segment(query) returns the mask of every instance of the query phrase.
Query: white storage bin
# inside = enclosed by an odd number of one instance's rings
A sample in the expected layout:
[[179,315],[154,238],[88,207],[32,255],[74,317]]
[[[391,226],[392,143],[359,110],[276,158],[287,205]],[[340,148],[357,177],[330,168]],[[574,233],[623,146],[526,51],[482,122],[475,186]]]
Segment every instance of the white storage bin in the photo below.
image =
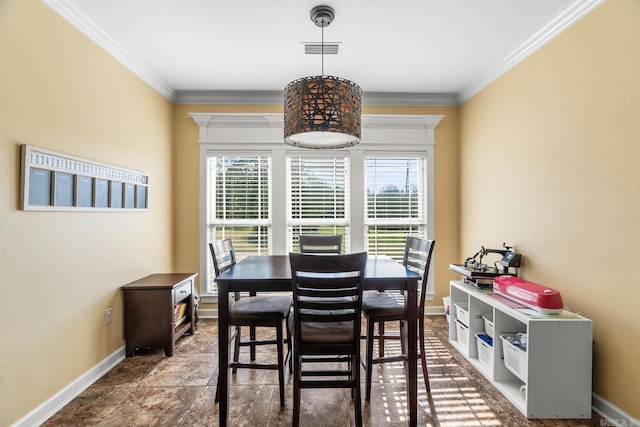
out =
[[509,335],[501,335],[500,338],[502,340],[503,346],[504,363],[506,368],[514,374],[525,383],[527,382],[527,352],[512,344],[504,337]]
[[482,315],[482,317],[484,321],[484,326],[485,334],[489,336],[489,337],[493,339],[494,337],[494,325],[493,321],[492,316],[491,314],[484,314],[486,315]]
[[493,354],[493,346],[489,344],[479,337],[480,334],[477,333],[475,334],[477,346],[478,356],[479,361],[488,368],[492,366]]
[[469,318],[468,303],[463,302],[459,302],[455,304],[456,310],[456,318],[466,326],[470,325],[469,324]]
[[458,343],[466,349],[468,349],[469,343],[469,327],[457,320],[456,321],[457,337]]
[[450,320],[450,296],[445,296],[447,297],[443,297],[443,304],[447,322],[451,321]]

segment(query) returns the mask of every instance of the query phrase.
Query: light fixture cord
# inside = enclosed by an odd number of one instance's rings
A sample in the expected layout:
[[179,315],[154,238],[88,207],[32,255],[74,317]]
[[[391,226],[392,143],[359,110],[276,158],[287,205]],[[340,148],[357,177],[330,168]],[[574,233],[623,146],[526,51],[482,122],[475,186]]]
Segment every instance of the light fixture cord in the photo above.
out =
[[321,28],[321,60],[322,76],[324,76],[324,24]]

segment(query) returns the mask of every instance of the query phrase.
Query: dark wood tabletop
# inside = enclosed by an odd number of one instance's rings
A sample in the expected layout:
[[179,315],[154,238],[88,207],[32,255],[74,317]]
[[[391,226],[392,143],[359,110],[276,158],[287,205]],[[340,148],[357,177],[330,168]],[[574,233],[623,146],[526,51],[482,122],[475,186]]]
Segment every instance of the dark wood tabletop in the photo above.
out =
[[[222,282],[229,286],[229,291],[275,292],[291,290],[291,273],[288,256],[283,254],[273,256],[249,256],[216,278],[218,285]],[[368,256],[365,274],[365,290],[416,290],[406,288],[416,284],[420,278],[418,274],[406,269],[403,265],[389,257],[377,255],[379,256]]]

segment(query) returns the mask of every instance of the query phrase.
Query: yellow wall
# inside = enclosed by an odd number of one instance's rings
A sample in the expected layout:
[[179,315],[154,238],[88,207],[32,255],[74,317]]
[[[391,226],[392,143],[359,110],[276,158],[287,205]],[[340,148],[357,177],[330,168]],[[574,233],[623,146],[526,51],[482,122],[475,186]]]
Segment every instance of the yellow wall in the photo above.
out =
[[[1,0],[0,7],[0,255],[2,345],[0,349],[0,426],[14,423],[123,345],[122,303],[119,286],[155,271],[198,271],[199,246],[198,217],[198,129],[187,112],[279,112],[282,107],[225,105],[172,105],[37,0]],[[459,108],[423,107],[365,107],[365,114],[442,114],[446,116],[436,129],[435,174],[436,301],[446,294],[450,273],[447,265],[472,254],[482,245],[497,247],[505,240],[524,254],[523,277],[561,289],[567,306],[594,320],[595,357],[594,390],[604,398],[637,418],[640,374],[635,358],[640,351],[639,288],[632,279],[640,236],[640,143],[640,45],[640,4],[635,0],[617,0],[608,2]],[[151,180],[149,211],[133,213],[29,212],[19,211],[19,145],[28,144],[148,173]],[[104,309],[114,307],[114,323],[104,326]]]
[[636,418],[640,418],[640,370],[637,363],[640,350],[640,290],[636,268],[640,251],[640,50],[640,2],[635,0],[608,1],[461,107],[461,253],[471,255],[482,245],[499,247],[503,241],[511,243],[524,255],[522,273],[524,278],[559,289],[567,306],[593,320],[595,348],[594,361],[594,392]]
[[[436,246],[434,258],[435,269],[436,297],[431,304],[441,306],[443,296],[448,295],[449,281],[452,277],[448,269],[449,263],[459,258],[458,249],[459,200],[458,195],[459,174],[458,165],[459,148],[458,137],[458,108],[452,107],[363,107],[363,114],[429,114],[445,116],[435,129],[435,232]],[[199,264],[198,199],[199,193],[199,171],[197,167],[199,157],[198,128],[188,113],[192,112],[259,113],[273,113],[282,111],[282,106],[210,105],[177,105],[175,117],[176,146],[175,161],[176,209],[175,233],[176,269],[182,271],[197,271]],[[201,304],[202,309],[215,308],[215,305]]]
[[[120,285],[154,272],[171,271],[173,267],[172,251],[171,122],[173,106],[110,56],[38,0],[1,0],[0,5],[0,287],[2,338],[0,348],[0,426],[10,425],[53,396],[124,344]],[[147,173],[150,177],[149,210],[145,212],[28,212],[19,210],[20,144],[27,144]],[[114,323],[105,327],[105,308],[112,306]]]
[[[175,262],[176,271],[199,271],[200,248],[199,243],[199,165],[199,131],[198,127],[188,113],[193,112],[236,112],[271,113],[282,111],[282,107],[272,106],[222,105],[176,105],[173,123],[175,135],[175,145],[173,162],[174,170],[174,185],[176,189],[175,200],[174,242]],[[201,304],[200,308],[212,308],[206,304]]]

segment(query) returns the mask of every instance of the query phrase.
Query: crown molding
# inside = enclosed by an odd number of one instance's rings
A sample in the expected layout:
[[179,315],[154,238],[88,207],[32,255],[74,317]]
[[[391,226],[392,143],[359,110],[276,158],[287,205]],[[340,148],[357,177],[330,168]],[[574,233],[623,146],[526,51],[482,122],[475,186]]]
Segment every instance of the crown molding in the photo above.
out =
[[186,91],[178,91],[174,100],[174,104],[252,104],[275,105],[283,105],[283,91],[265,91],[217,90],[190,90]]
[[458,106],[457,93],[435,93],[401,92],[363,92],[363,105],[374,106]]
[[119,44],[100,28],[81,10],[71,2],[63,0],[43,0],[41,1],[95,43],[141,79],[160,94],[172,102],[176,96],[176,91],[165,82],[141,64]]
[[547,43],[605,2],[607,0],[574,0],[550,20],[519,47],[505,57],[486,75],[480,78],[462,90],[457,97],[457,104],[461,105],[483,89],[492,83],[508,71],[538,50]]
[[[607,0],[574,0],[569,4],[520,46],[505,57],[487,74],[479,78],[458,93],[363,92],[362,104],[369,106],[458,106],[465,102],[575,23]],[[141,64],[70,1],[66,0],[43,0],[41,1],[84,34],[164,97],[176,104],[250,104],[283,105],[283,91],[245,91],[233,90],[211,91],[177,91]]]
[[[174,100],[175,104],[250,104],[283,105],[283,91],[230,91],[178,91]],[[458,106],[456,93],[420,93],[398,92],[364,92],[362,98],[362,104],[369,106]]]

